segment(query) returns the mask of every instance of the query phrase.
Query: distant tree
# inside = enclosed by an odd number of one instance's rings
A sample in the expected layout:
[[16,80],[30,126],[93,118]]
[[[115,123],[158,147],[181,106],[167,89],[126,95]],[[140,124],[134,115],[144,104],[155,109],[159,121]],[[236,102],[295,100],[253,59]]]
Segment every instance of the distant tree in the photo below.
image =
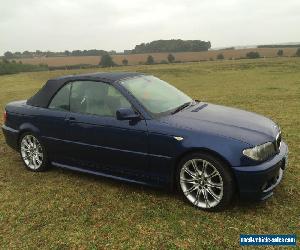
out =
[[249,51],[246,55],[247,58],[251,59],[260,58],[260,54],[258,52],[252,51],[250,53]]
[[283,50],[281,49],[279,49],[277,53],[277,55],[281,57],[282,55],[283,57]]
[[117,53],[115,50],[111,50],[107,52],[111,55],[116,55]]
[[161,60],[160,63],[163,64],[168,64],[168,61],[164,60]]
[[33,56],[32,52],[26,51],[25,50],[22,54],[23,56],[28,58],[32,58]]
[[296,52],[296,56],[299,57],[300,57],[300,48],[298,48]]
[[5,58],[2,60],[4,64],[9,64],[10,63],[8,59]]
[[16,58],[21,58],[22,57],[22,53],[20,52],[15,52],[14,54]]
[[71,52],[73,56],[81,56],[82,55],[82,51],[80,50],[74,50]]
[[217,59],[222,60],[224,59],[224,55],[221,53],[217,55]]
[[71,52],[67,50],[65,50],[64,53],[65,56],[70,56],[71,54]]
[[122,63],[125,67],[126,66],[128,65],[128,61],[125,57],[122,61]]
[[152,55],[149,55],[147,58],[147,59],[146,63],[152,65],[150,64],[154,64],[154,59]]
[[173,63],[175,61],[175,57],[171,54],[169,54],[167,58],[170,63]]
[[101,60],[99,64],[100,65],[103,67],[112,67],[116,65],[113,61],[112,57],[107,53],[108,54],[104,54],[101,58]]
[[40,56],[44,53],[42,51],[38,50],[35,51],[35,56]]
[[13,56],[14,56],[12,52],[8,51],[4,53],[4,57],[7,59],[13,58]]

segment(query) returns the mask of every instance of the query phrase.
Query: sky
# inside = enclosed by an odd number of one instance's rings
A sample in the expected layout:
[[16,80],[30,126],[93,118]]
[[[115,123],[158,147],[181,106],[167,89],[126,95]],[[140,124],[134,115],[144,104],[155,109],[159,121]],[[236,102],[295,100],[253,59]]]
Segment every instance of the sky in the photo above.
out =
[[162,0],[44,0],[0,0],[0,56],[6,51],[28,51],[42,50],[59,51],[81,49],[98,49],[122,51],[126,49],[132,49],[136,44],[161,39],[174,39],[211,41],[213,48],[222,47],[293,42],[300,42],[300,31],[299,27],[300,21],[300,0],[294,0]]

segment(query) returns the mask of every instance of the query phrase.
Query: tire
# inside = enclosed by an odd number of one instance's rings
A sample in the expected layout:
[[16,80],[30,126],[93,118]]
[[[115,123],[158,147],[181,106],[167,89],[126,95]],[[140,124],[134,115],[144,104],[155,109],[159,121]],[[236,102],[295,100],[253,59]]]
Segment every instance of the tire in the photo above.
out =
[[193,153],[186,156],[179,162],[176,177],[176,181],[178,188],[187,201],[200,209],[208,211],[220,211],[227,207],[230,203],[233,197],[235,189],[235,184],[231,173],[227,165],[216,157],[205,153]]
[[26,168],[27,169],[34,172],[39,172],[47,170],[49,166],[46,151],[40,140],[37,137],[37,136],[32,133],[28,132],[29,133],[25,133],[20,137],[19,144],[19,151],[23,162]]

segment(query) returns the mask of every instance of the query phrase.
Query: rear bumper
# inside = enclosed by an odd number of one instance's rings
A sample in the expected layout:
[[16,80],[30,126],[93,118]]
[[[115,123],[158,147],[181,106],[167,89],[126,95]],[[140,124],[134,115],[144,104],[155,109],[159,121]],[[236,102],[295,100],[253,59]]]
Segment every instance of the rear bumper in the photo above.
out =
[[280,151],[277,155],[270,160],[261,164],[253,166],[233,167],[234,174],[236,178],[239,192],[242,199],[255,200],[262,200],[266,199],[272,195],[275,187],[281,182],[283,175],[288,163],[288,147],[282,140]]
[[7,125],[3,125],[2,128],[3,133],[7,144],[12,148],[15,150],[18,150],[18,143],[19,131],[6,126]]

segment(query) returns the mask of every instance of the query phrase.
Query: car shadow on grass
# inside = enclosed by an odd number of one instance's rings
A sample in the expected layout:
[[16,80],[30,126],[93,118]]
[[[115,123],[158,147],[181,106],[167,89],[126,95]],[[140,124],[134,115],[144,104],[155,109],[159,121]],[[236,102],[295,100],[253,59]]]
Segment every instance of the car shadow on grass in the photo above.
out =
[[[58,174],[62,175],[66,175],[70,178],[74,178],[79,179],[84,182],[90,182],[98,184],[102,184],[108,187],[113,188],[121,188],[124,192],[129,193],[137,192],[144,195],[149,196],[154,196],[158,198],[174,198],[184,205],[186,206],[193,207],[191,204],[189,204],[176,188],[170,189],[171,188],[166,188],[151,186],[144,185],[115,179],[107,177],[93,175],[91,174],[78,172],[66,169],[51,167],[50,172],[60,173]],[[243,200],[239,199],[238,195],[235,195],[230,206],[221,212],[233,212],[238,210],[246,213],[249,211],[264,209],[266,205],[266,201],[251,201]]]
[[[149,197],[153,196],[159,199],[168,200],[176,200],[184,206],[192,208],[194,207],[186,201],[182,194],[179,193],[176,188],[172,189],[168,188],[156,187],[150,186],[118,180],[106,177],[93,175],[91,174],[73,171],[52,166],[46,173],[33,173],[34,175],[39,174],[43,175],[46,180],[48,178],[44,175],[53,174],[55,179],[57,175],[58,176],[63,176],[60,178],[65,178],[73,180],[79,180],[80,183],[102,185],[108,188],[115,189],[121,189],[125,193],[138,193],[144,195]],[[229,213],[238,211],[245,213],[255,210],[265,209],[267,201],[252,201],[242,200],[236,195],[233,200],[230,206],[221,213]],[[24,168],[22,161],[18,156],[12,154],[12,161],[18,164],[20,168]],[[25,168],[23,172],[27,172]]]

